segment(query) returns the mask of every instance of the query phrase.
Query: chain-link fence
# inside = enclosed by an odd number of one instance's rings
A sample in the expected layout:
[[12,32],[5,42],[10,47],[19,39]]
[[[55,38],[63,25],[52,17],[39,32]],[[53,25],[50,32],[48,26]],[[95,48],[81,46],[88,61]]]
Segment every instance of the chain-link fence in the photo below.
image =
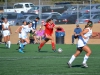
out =
[[[1,5],[3,12],[7,13],[5,12],[10,12],[10,14],[12,10],[15,13],[20,13],[18,14],[21,20],[20,20],[22,22],[23,20],[27,20],[28,22],[33,21],[38,15],[41,19],[40,20],[40,24],[42,21],[46,21],[48,18],[52,18],[56,24],[66,24],[64,25],[71,24],[79,24],[86,23],[90,20],[92,20],[94,24],[95,23],[99,23],[100,21],[100,4],[91,4],[91,2],[90,2],[87,4],[86,5],[83,1],[83,4],[72,4],[71,2],[53,2],[50,0],[38,0],[27,2],[27,0],[24,0],[24,2],[22,0],[21,1],[21,2],[19,1],[20,4],[21,3],[26,3],[25,6],[22,6],[22,4],[18,5],[13,5],[16,3],[19,3],[15,0],[11,1],[13,2],[7,2],[3,3],[2,7]],[[26,4],[28,3],[33,3],[33,6],[30,8],[28,8],[29,6]],[[20,24],[22,23],[17,23],[20,22],[18,21],[18,22],[14,23],[15,25]],[[16,17],[17,20],[19,20],[20,19],[18,18]],[[11,13],[10,16],[11,18]],[[80,2],[82,3],[82,1]]]

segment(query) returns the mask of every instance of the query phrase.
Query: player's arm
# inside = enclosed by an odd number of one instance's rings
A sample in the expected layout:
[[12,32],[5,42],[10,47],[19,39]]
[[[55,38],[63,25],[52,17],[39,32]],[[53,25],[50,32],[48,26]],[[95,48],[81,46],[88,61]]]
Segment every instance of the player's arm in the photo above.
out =
[[20,30],[24,27],[23,26],[19,26],[21,27],[18,27],[16,31],[15,32],[15,33],[20,32],[22,31]]
[[80,34],[84,39],[88,38],[83,35],[85,34],[90,30],[88,29],[84,29]]

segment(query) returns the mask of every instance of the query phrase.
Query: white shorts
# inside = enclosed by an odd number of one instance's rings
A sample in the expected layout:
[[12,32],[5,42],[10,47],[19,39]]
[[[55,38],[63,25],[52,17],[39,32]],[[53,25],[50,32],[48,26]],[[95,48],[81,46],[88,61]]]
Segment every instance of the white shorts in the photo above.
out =
[[4,30],[3,33],[4,38],[5,36],[9,36],[10,35],[10,31],[8,30]]
[[23,34],[21,34],[21,38],[24,39],[28,38],[27,35]]
[[22,38],[21,33],[19,33],[19,38]]
[[79,38],[78,42],[77,47],[82,47],[86,45],[86,43],[85,43],[81,40]]

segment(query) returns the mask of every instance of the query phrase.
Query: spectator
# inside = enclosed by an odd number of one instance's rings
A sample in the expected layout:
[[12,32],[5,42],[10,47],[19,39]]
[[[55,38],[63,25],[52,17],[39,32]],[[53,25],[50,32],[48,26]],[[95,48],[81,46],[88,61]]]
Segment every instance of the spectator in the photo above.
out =
[[2,43],[2,25],[4,18],[1,18],[0,25],[0,43]]
[[44,35],[44,31],[41,26],[40,29],[36,32],[37,38],[37,43],[41,43],[42,38],[43,40]]
[[[32,23],[32,27],[35,31],[37,27],[37,24],[40,18],[38,16]],[[34,44],[37,43],[36,34],[34,33],[35,34],[30,34],[31,38],[30,36],[30,41],[31,43],[34,39]]]
[[74,34],[72,36],[72,44],[74,44],[74,38],[77,39],[75,38],[79,38],[80,32],[83,30],[78,26],[80,25],[76,25],[76,28],[74,30]]

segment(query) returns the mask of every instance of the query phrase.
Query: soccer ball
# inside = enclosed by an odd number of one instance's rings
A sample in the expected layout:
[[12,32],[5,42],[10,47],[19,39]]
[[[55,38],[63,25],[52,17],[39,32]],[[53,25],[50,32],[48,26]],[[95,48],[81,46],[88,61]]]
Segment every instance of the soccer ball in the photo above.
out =
[[63,50],[60,48],[58,48],[58,52],[61,53]]

